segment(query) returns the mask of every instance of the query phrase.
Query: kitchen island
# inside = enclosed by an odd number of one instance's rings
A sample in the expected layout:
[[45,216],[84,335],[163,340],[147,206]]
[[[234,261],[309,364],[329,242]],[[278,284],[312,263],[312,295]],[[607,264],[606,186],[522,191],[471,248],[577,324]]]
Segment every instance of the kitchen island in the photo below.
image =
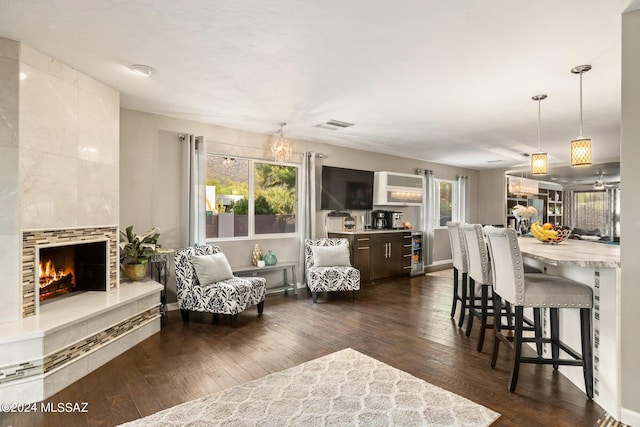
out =
[[[530,237],[522,237],[518,239],[525,264],[534,266],[549,274],[560,275],[590,286],[593,290],[594,299],[593,318],[594,400],[616,419],[621,419],[621,407],[620,336],[621,332],[619,317],[621,277],[620,266],[620,247],[615,245],[568,239],[558,244],[547,244]],[[560,339],[576,350],[580,348],[580,332],[579,310],[560,310]],[[584,381],[581,368],[572,366],[560,366],[560,372],[567,377],[577,386],[584,391]],[[548,310],[544,310],[544,324],[545,334],[549,334]],[[548,344],[543,351],[550,352]]]

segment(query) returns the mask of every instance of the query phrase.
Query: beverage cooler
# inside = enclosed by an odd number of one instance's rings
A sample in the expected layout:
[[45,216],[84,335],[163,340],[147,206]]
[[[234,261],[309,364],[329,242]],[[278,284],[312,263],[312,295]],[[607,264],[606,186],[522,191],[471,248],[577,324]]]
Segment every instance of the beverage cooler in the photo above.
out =
[[424,262],[422,246],[423,246],[423,232],[412,232],[412,256],[411,269],[410,276],[415,276],[424,274]]

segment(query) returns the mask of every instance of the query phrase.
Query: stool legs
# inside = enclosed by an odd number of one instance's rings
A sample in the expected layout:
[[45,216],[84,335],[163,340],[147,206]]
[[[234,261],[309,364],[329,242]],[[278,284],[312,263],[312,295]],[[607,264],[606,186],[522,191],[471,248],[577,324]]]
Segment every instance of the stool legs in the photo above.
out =
[[[558,308],[549,308],[550,320],[551,345],[552,357],[553,360],[558,360],[559,358],[560,343],[559,338],[559,315]],[[557,363],[553,363],[553,368],[557,370],[559,366]]]
[[453,294],[452,307],[450,315],[451,318],[454,318],[457,305],[458,297],[458,287],[459,273],[458,269],[454,267],[453,270]]
[[458,328],[462,328],[464,323],[466,310],[467,310],[468,298],[467,299],[468,277],[468,273],[462,273],[461,295],[460,297],[462,306],[460,312],[458,323]]
[[474,306],[475,302],[475,280],[469,276],[468,283],[469,293],[466,303],[468,308],[467,313],[468,318],[467,323],[465,334],[467,337],[471,334],[473,323],[475,310]]
[[582,346],[583,371],[585,382],[585,388],[587,396],[591,399],[593,398],[593,357],[592,352],[591,319],[591,310],[587,308],[581,308],[580,310]]
[[[482,285],[481,308],[481,326],[479,339],[477,349],[478,353],[482,351],[487,327],[488,319],[488,297],[489,285]],[[498,312],[500,309],[498,306]]]
[[524,324],[523,306],[515,306],[515,320],[514,343],[514,353],[512,370],[509,383],[509,391],[514,392],[518,381],[519,369],[522,353],[523,324]]

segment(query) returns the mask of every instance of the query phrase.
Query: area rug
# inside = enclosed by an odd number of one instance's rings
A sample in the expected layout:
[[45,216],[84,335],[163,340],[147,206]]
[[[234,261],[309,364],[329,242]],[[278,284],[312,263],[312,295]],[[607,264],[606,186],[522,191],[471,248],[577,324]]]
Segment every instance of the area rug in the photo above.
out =
[[167,409],[147,417],[123,425],[130,427],[139,426],[350,426],[488,426],[501,415],[460,396],[440,388],[349,348],[214,394]]

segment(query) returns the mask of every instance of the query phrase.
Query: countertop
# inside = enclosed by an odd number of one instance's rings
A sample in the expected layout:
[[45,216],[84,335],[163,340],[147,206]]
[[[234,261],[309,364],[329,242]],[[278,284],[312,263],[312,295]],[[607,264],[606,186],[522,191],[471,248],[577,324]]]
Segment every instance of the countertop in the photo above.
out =
[[328,231],[329,233],[336,234],[348,235],[363,234],[380,234],[387,233],[410,232],[420,232],[419,230],[409,229],[364,229],[366,230],[342,231]]
[[547,264],[558,266],[569,266],[599,268],[620,268],[620,245],[615,245],[568,239],[558,244],[547,244],[531,237],[520,237],[518,240],[523,257],[537,260]]

